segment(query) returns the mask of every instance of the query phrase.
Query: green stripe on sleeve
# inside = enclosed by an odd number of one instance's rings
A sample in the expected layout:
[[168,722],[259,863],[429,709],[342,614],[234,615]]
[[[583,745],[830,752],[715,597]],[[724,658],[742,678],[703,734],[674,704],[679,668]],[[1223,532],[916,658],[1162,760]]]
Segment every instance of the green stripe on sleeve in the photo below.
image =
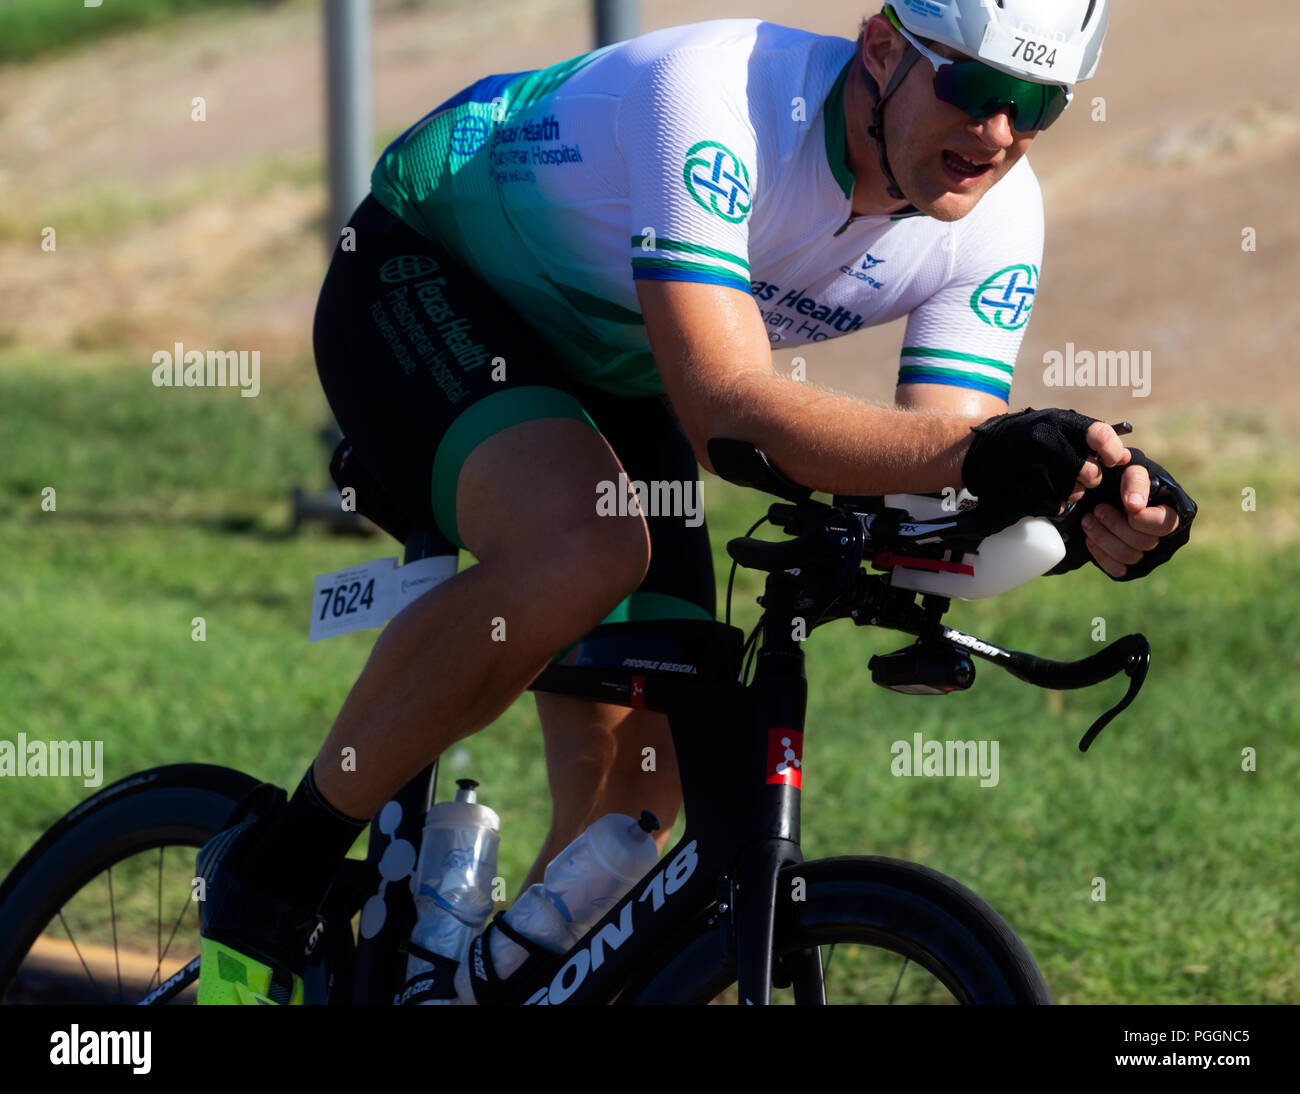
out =
[[1010,390],[1010,382],[991,376],[986,373],[937,366],[907,365],[899,369],[897,384],[915,383],[951,382],[958,386],[977,387],[982,390],[987,390],[1004,398],[1008,397]]
[[[717,258],[733,263],[748,274],[750,270],[749,262],[739,256],[725,251],[701,245],[658,237],[655,241],[655,245],[647,254],[658,250],[667,251],[675,251]],[[647,237],[643,235],[633,235],[630,240],[633,246],[639,248]]]
[[951,350],[921,347],[904,347],[901,352],[901,357],[921,357],[964,361],[989,367],[1005,372],[1009,376],[1014,372],[1013,366],[994,359]]
[[748,281],[733,271],[725,268],[709,264],[685,262],[665,259],[645,259],[633,258],[632,265],[634,269],[656,269],[711,274],[737,286],[748,292],[750,288]]

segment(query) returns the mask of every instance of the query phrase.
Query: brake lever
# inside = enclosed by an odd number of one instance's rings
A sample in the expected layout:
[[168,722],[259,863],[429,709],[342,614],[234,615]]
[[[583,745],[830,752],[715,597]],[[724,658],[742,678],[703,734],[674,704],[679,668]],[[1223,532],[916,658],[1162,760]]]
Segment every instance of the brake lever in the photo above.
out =
[[1141,689],[1148,671],[1151,651],[1149,641],[1140,633],[1130,634],[1116,640],[1100,651],[1079,661],[1058,662],[1021,651],[1007,649],[941,624],[929,631],[921,627],[906,626],[898,628],[922,635],[933,634],[964,648],[974,655],[998,665],[1017,678],[1033,685],[1053,690],[1072,690],[1095,686],[1123,671],[1130,679],[1128,691],[1119,702],[1095,721],[1080,741],[1079,751],[1086,752],[1099,733],[1120,713],[1128,707]]
[[1079,746],[1080,752],[1086,752],[1099,733],[1120,713],[1127,708],[1140,690],[1145,680],[1150,661],[1150,645],[1144,635],[1134,634],[1118,640],[1134,647],[1128,651],[1124,666],[1124,671],[1130,680],[1127,692],[1117,704],[1097,719],[1081,739]]

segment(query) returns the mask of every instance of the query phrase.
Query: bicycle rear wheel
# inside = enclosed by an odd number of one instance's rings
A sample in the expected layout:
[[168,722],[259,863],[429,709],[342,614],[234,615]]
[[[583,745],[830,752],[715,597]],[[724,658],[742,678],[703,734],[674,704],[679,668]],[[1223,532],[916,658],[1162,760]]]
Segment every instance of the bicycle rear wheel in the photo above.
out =
[[258,783],[253,777],[228,768],[203,764],[179,764],[147,770],[118,781],[82,803],[49,829],[0,885],[0,1003],[136,1003],[165,982],[170,1002],[190,1003],[196,990],[199,946],[197,903],[190,897],[196,851],[219,830],[240,799]]
[[[988,904],[957,881],[917,864],[876,856],[850,856],[805,862],[784,869],[778,880],[779,904],[775,930],[772,1003],[846,1003],[1051,1004],[1051,994],[1023,942]],[[722,961],[715,909],[710,908],[645,964],[650,971],[625,989],[618,1002],[639,1004],[736,1003],[736,970]]]

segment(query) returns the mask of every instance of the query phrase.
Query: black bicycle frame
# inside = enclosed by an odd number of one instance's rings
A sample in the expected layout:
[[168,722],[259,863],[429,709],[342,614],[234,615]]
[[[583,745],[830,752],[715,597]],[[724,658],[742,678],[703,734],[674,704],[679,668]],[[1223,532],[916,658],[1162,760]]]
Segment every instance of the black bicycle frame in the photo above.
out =
[[[631,1000],[670,954],[659,949],[708,923],[717,925],[720,960],[735,965],[742,1003],[769,1003],[780,870],[800,861],[800,800],[806,689],[803,655],[793,624],[805,634],[821,623],[850,618],[859,625],[880,625],[918,636],[920,643],[905,651],[914,667],[921,652],[946,649],[938,679],[919,682],[938,691],[970,686],[974,657],[994,662],[1023,681],[1054,690],[1089,687],[1124,672],[1130,680],[1125,696],[1095,721],[1078,745],[1084,752],[1103,728],[1132,702],[1145,680],[1151,648],[1142,634],[1127,635],[1083,660],[1062,663],[997,646],[941,625],[948,599],[913,595],[862,573],[867,522],[884,543],[973,542],[1008,525],[1006,513],[958,513],[927,524],[878,505],[882,498],[837,498],[834,507],[810,500],[812,491],[785,478],[752,443],[713,438],[709,443],[710,460],[725,479],[785,500],[769,509],[769,520],[796,539],[778,543],[739,538],[727,546],[735,562],[767,572],[756,673],[750,685],[741,683],[741,631],[712,621],[680,620],[602,625],[553,661],[531,689],[665,713],[669,720],[681,780],[687,827],[681,841],[564,956],[555,974],[539,978],[520,970],[507,981],[511,1002],[606,1004],[621,994]],[[379,885],[376,866],[393,840],[419,846],[425,814],[434,800],[436,759],[386,806],[389,833],[372,823],[367,863],[344,863],[331,907],[345,924],[362,905],[381,901],[385,915],[365,917],[354,960],[350,930],[326,935],[337,967],[355,980],[313,985],[315,998],[390,1004],[403,988],[406,960],[402,948],[416,921],[414,903],[406,883]],[[366,503],[363,513],[406,545],[405,562],[457,551],[438,533],[414,528],[343,440],[329,467],[339,487],[352,486]],[[799,1003],[825,1002],[819,949],[782,955],[781,983],[791,982]],[[872,677],[885,686],[915,691],[916,672],[885,663]]]
[[[736,628],[712,621],[673,620],[601,625],[539,675],[531,689],[659,712],[668,715],[682,788],[687,829],[674,848],[564,956],[558,970],[539,982],[518,972],[508,980],[512,1002],[539,1004],[606,1004],[654,969],[653,954],[715,904],[720,959],[736,963],[741,1002],[769,1003],[778,873],[786,865],[803,861],[799,845],[802,741],[806,700],[803,654],[789,627],[766,627],[751,685],[740,684],[743,633]],[[358,939],[352,1002],[387,1004],[402,990],[406,960],[399,947],[415,924],[415,908],[407,885],[398,882],[384,888],[387,915],[378,934]],[[402,813],[394,831],[385,834],[372,824],[367,862],[375,893],[377,863],[391,840],[408,840],[417,849],[436,776],[436,762],[416,776],[394,799]],[[821,990],[821,967],[817,949],[793,959],[800,992]],[[445,548],[429,537],[408,540],[406,562]]]

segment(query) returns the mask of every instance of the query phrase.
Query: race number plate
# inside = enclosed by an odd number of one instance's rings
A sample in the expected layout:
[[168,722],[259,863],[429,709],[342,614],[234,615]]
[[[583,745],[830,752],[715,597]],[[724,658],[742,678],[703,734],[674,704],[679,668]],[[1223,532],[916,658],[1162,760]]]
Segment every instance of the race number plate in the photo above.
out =
[[991,21],[987,26],[979,54],[985,60],[1026,72],[1034,78],[1066,85],[1071,83],[1082,62],[1083,45],[1065,43],[1045,34],[1037,35],[1032,27],[1011,28]]
[[315,578],[309,642],[381,626],[415,599],[455,574],[457,562],[456,555],[442,555],[422,559],[398,568],[396,557],[380,559],[332,573],[319,575]]

